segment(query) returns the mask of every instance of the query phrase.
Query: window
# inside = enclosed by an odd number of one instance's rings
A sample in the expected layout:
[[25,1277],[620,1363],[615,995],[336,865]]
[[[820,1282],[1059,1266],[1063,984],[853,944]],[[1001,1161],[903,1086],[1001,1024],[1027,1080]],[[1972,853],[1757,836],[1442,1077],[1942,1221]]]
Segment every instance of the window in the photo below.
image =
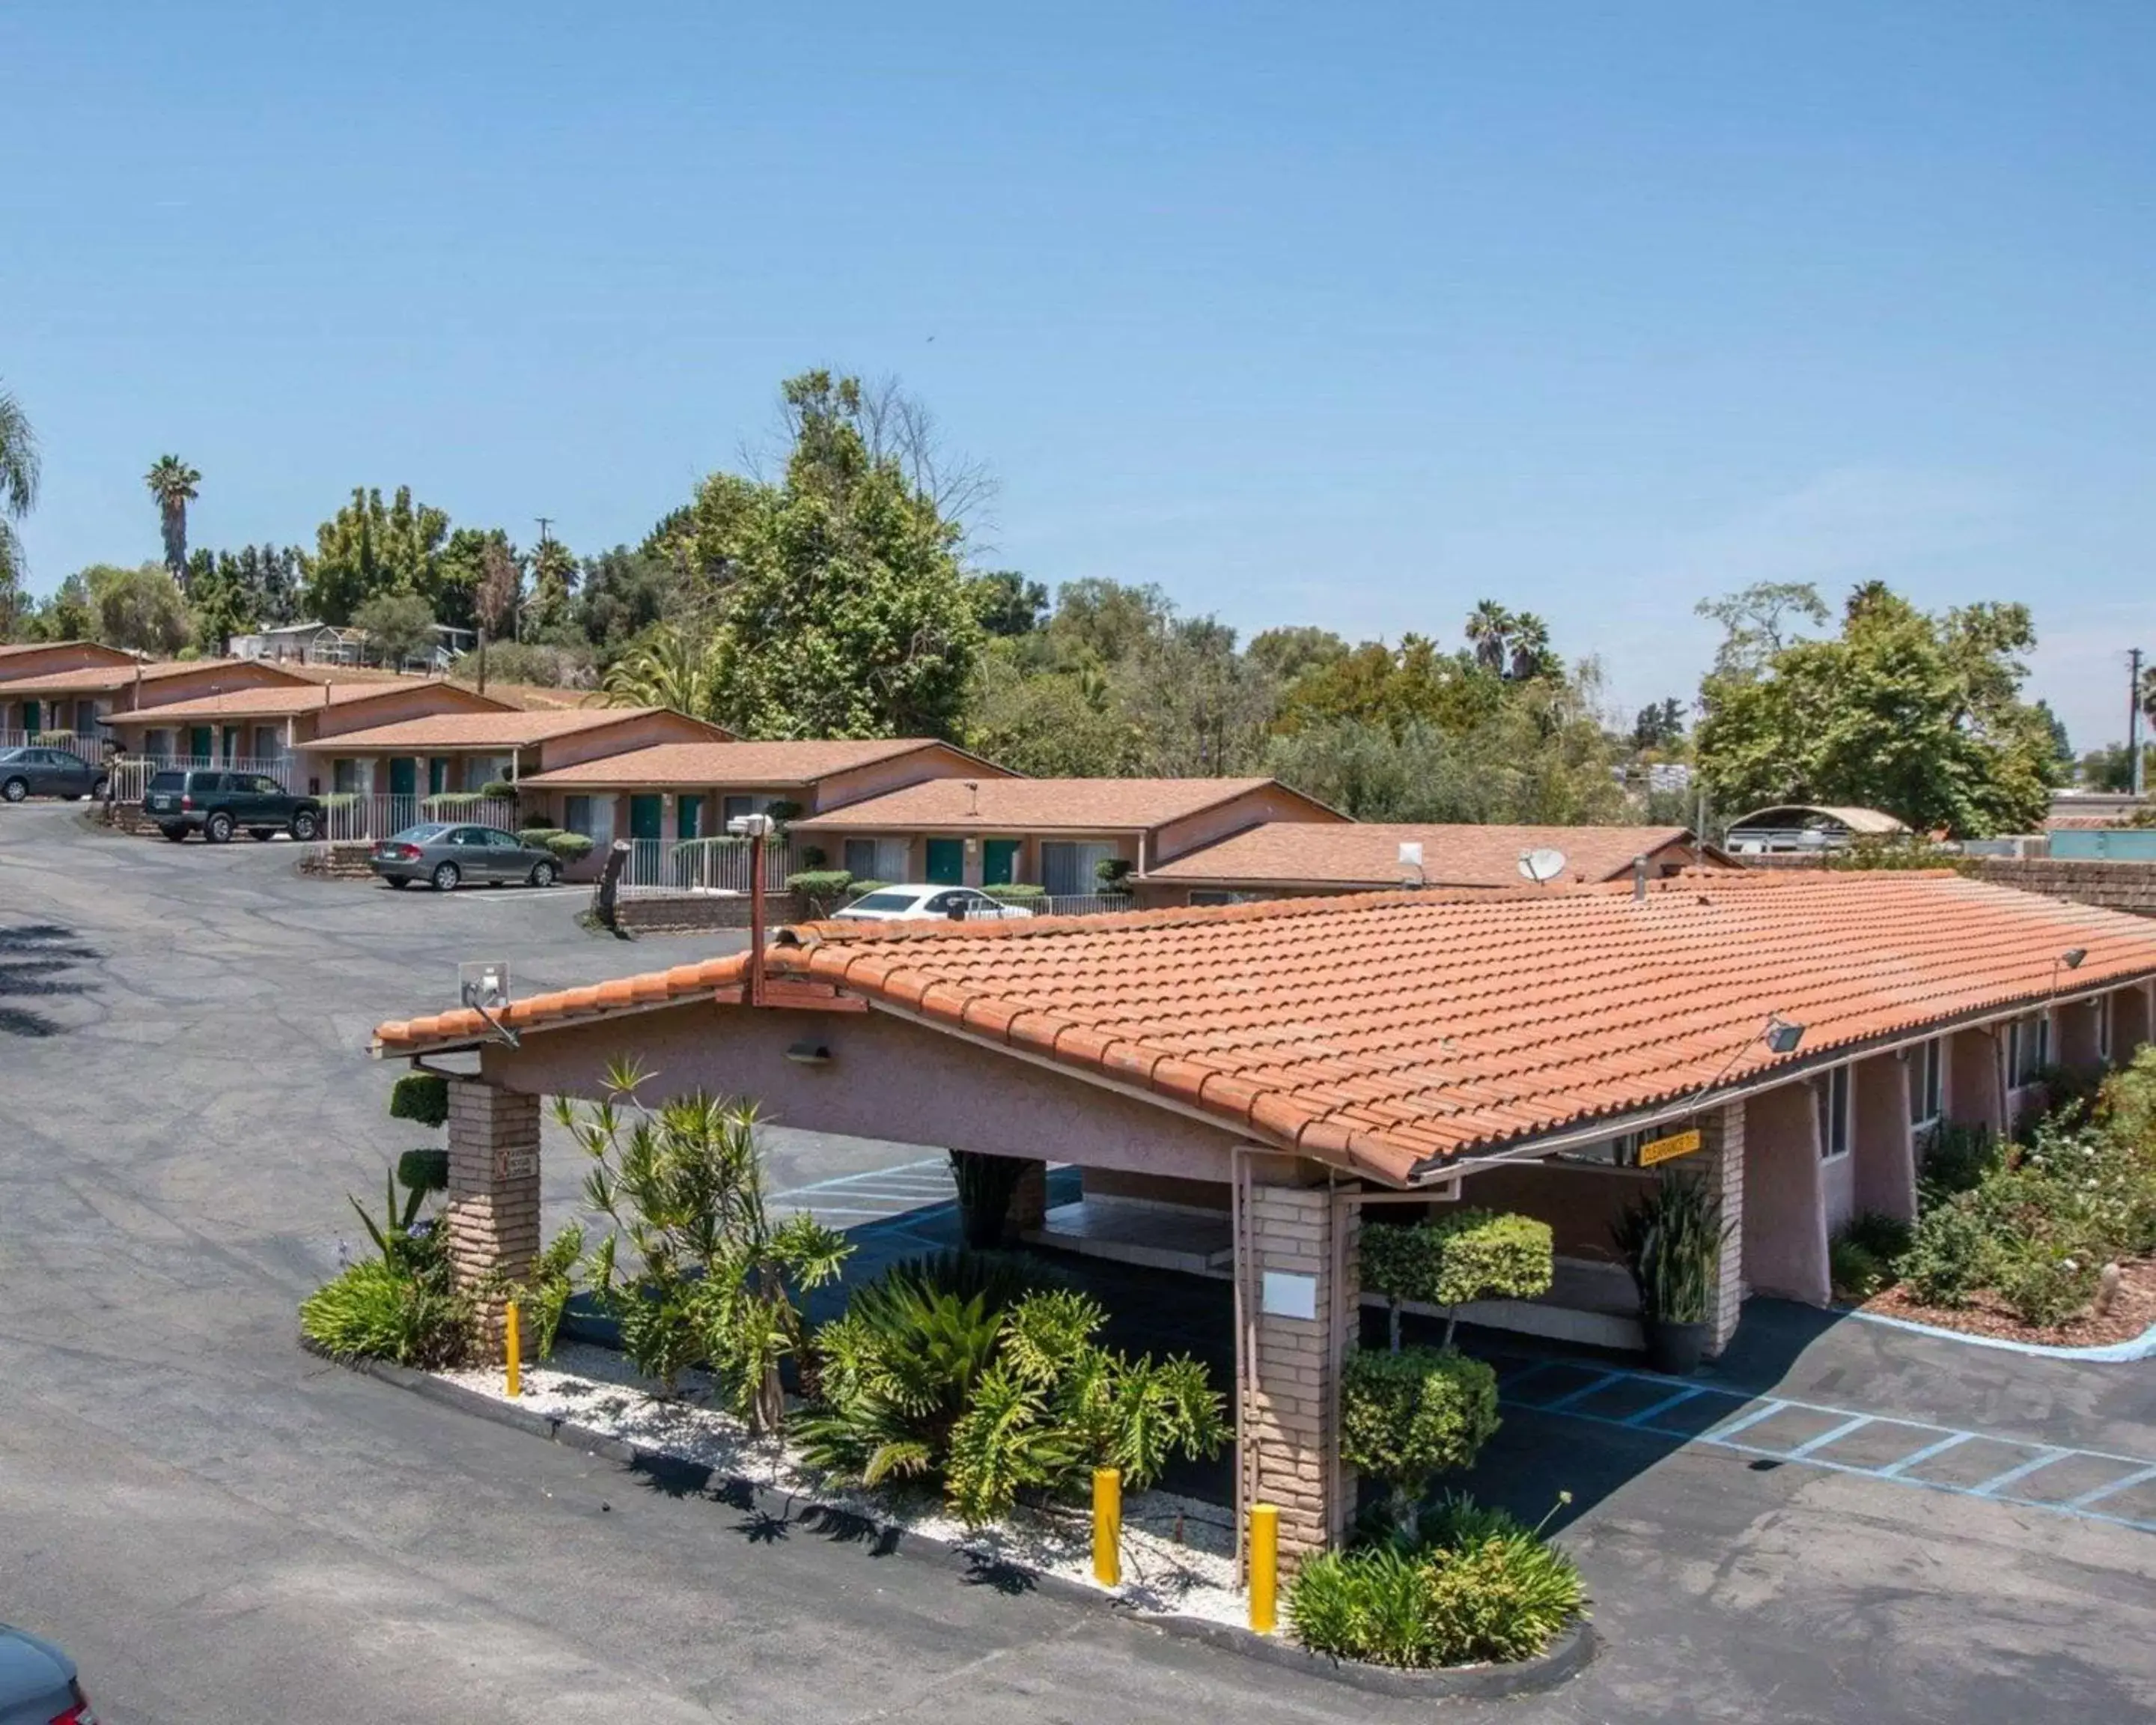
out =
[[593,798],[588,794],[572,794],[565,798],[563,818],[565,830],[588,837],[593,835]]
[[905,839],[847,839],[844,843],[843,864],[846,872],[857,880],[903,881],[909,870],[909,852]]
[[1921,1127],[1939,1120],[1943,1105],[1943,1057],[1942,1040],[1934,1037],[1910,1050],[1909,1104],[1911,1124]]
[[331,778],[333,792],[339,794],[357,793],[361,790],[359,778],[359,763],[352,758],[337,758],[332,762]]
[[1821,1159],[1830,1160],[1847,1154],[1851,1147],[1851,1068],[1845,1065],[1835,1067],[1821,1079],[1815,1091],[1821,1111],[1820,1142]]
[[2036,1014],[2011,1021],[2009,1027],[2008,1050],[2009,1086],[2018,1089],[2033,1083],[2050,1058],[2049,1014]]
[[1093,842],[1044,841],[1040,846],[1042,885],[1050,896],[1090,896],[1101,891],[1097,865],[1118,855],[1117,847],[1111,843]]

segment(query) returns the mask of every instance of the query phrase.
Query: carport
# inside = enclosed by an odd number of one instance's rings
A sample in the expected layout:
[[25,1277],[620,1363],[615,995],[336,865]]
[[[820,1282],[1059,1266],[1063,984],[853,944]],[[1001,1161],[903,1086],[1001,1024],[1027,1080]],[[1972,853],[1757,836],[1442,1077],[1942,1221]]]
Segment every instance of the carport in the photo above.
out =
[[381,1025],[377,1057],[477,1056],[452,1082],[449,1230],[465,1276],[519,1272],[539,1246],[540,1099],[598,1095],[609,1066],[627,1056],[651,1075],[645,1101],[697,1089],[748,1097],[786,1125],[1013,1157],[1032,1165],[1016,1201],[1021,1228],[1045,1229],[1046,1164],[1076,1165],[1093,1204],[1122,1206],[1166,1244],[1220,1240],[1235,1296],[1238,1504],[1276,1502],[1288,1560],[1337,1539],[1352,1515],[1354,1484],[1337,1454],[1337,1375],[1358,1329],[1358,1229],[1369,1206],[1466,1199],[1549,1219],[1573,1280],[1541,1309],[1466,1315],[1555,1334],[1613,1314],[1576,1285],[1609,1268],[1607,1221],[1641,1178],[1640,1144],[1697,1132],[1684,1161],[1717,1191],[1732,1222],[1710,1313],[1718,1345],[1732,1335],[1749,1291],[1825,1301],[1826,1238],[1838,1208],[1911,1209],[1922,1110],[2007,1112],[2061,1024],[2061,1054],[2118,1059],[2148,1037],[2156,932],[2147,922],[1948,876],[1904,872],[1810,877],[1723,875],[1625,888],[1476,895],[1387,894],[1075,919],[912,927],[816,925],[782,931],[765,949],[586,988]]

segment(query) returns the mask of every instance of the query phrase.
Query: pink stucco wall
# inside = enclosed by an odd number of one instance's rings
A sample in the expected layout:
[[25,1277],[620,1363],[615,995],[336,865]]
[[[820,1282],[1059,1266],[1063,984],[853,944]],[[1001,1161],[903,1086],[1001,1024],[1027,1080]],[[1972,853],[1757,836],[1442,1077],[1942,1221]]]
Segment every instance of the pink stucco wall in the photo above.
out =
[[[1910,1084],[1919,1076],[1912,1058],[1892,1053],[1857,1062],[1854,1072],[1854,1127],[1852,1208],[1855,1212],[1874,1212],[1913,1221],[1916,1213],[1915,1169],[1909,1114]],[[1830,1214],[1830,1229],[1849,1219]]]
[[550,770],[660,742],[706,742],[718,740],[710,728],[680,714],[665,711],[648,714],[616,725],[578,731],[546,740],[538,746],[536,770]]
[[1237,796],[1220,804],[1163,824],[1151,834],[1147,845],[1147,865],[1161,864],[1229,835],[1267,822],[1342,822],[1347,819],[1278,785],[1267,785]]
[[1746,1101],[1746,1142],[1743,1230],[1744,1279],[1753,1291],[1823,1305],[1830,1299],[1825,1218],[1818,1137],[1818,1110],[1809,1081],[1781,1086]]
[[2006,1117],[1999,1040],[1986,1029],[1972,1029],[1956,1033],[1950,1038],[1951,1054],[1948,1082],[1947,1117],[1959,1124],[1988,1127],[1995,1132],[2004,1130]]
[[[632,1055],[654,1076],[642,1093],[648,1101],[700,1089],[755,1099],[767,1118],[787,1126],[942,1147],[973,1150],[1205,1180],[1226,1180],[1234,1133],[878,1011],[826,1014],[696,1003],[527,1037],[521,1050],[490,1045],[482,1057],[486,1077],[516,1089],[595,1096],[612,1062]],[[792,1044],[825,1045],[833,1055],[828,1066],[804,1066],[785,1057]]]

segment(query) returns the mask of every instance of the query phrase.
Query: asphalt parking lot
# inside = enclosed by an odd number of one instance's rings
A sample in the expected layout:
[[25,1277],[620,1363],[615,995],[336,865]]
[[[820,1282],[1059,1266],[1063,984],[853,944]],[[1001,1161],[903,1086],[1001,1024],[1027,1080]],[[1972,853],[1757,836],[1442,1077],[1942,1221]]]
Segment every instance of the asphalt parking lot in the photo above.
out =
[[[1039,1596],[969,1584],[941,1568],[759,1524],[716,1502],[665,1495],[607,1463],[475,1421],[311,1359],[294,1345],[293,1305],[334,1260],[350,1191],[377,1192],[384,1163],[413,1140],[382,1111],[392,1074],[363,1056],[373,1024],[449,1002],[459,959],[507,958],[521,993],[717,951],[720,937],[606,940],[575,926],[583,891],[406,893],[297,877],[290,845],[173,846],[95,831],[72,804],[0,809],[0,1614],[65,1641],[114,1721],[372,1722],[388,1718],[1054,1721],[1408,1719],[1430,1709],[1363,1696]],[[1474,1485],[1535,1514],[1569,1489],[1564,1536],[1586,1568],[1608,1648],[1586,1676],[1554,1695],[1445,1714],[1537,1722],[2127,1719],[2156,1712],[2156,1533],[2061,1507],[2104,1483],[2064,1477],[2047,1501],[2015,1501],[2040,1470],[1987,1497],[1887,1478],[1878,1426],[1926,1426],[1978,1441],[2156,1461],[2156,1368],[2033,1360],[1759,1307],[1711,1389],[1868,1422],[1798,1456],[1825,1429],[1786,1413],[1764,1417],[1748,1450],[1676,1413],[1634,1423],[1649,1394],[1575,1362],[1508,1370],[1507,1421]],[[918,1147],[778,1133],[773,1183],[839,1224],[886,1229],[943,1201],[932,1153]],[[1194,1336],[1209,1331],[1211,1291],[1163,1281],[1155,1296]],[[549,1206],[566,1214],[578,1171],[560,1153],[547,1162]]]

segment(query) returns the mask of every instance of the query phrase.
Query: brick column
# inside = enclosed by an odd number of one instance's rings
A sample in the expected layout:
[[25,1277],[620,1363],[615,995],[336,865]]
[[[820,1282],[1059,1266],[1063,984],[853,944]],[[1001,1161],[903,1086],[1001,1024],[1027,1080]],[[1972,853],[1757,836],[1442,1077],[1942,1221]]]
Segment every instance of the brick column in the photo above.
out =
[[1709,1355],[1717,1355],[1735,1335],[1747,1291],[1743,1274],[1745,1104],[1739,1099],[1702,1117],[1702,1147],[1699,1158],[1708,1192],[1717,1202],[1725,1233],[1717,1273],[1708,1291],[1707,1321],[1711,1327]]
[[[1356,1480],[1340,1459],[1338,1423],[1340,1363],[1359,1323],[1359,1291],[1356,1212],[1323,1186],[1255,1184],[1250,1189],[1245,1229],[1251,1260],[1236,1265],[1255,1353],[1238,1387],[1243,1411],[1242,1478],[1254,1501],[1279,1507],[1281,1572],[1291,1577],[1305,1556],[1330,1548],[1345,1533],[1353,1517]],[[1265,1276],[1276,1276],[1275,1311],[1266,1311]],[[1289,1315],[1304,1301],[1313,1317]]]
[[1047,1164],[1044,1159],[1028,1159],[1012,1196],[1007,1214],[1006,1239],[1017,1240],[1045,1226],[1047,1205]]
[[[528,1276],[540,1246],[540,1098],[470,1079],[451,1079],[449,1086],[449,1187],[444,1217],[452,1265],[459,1284],[475,1286],[497,1276],[516,1281]],[[502,1301],[485,1301],[480,1314],[481,1340],[499,1348],[502,1332]]]

